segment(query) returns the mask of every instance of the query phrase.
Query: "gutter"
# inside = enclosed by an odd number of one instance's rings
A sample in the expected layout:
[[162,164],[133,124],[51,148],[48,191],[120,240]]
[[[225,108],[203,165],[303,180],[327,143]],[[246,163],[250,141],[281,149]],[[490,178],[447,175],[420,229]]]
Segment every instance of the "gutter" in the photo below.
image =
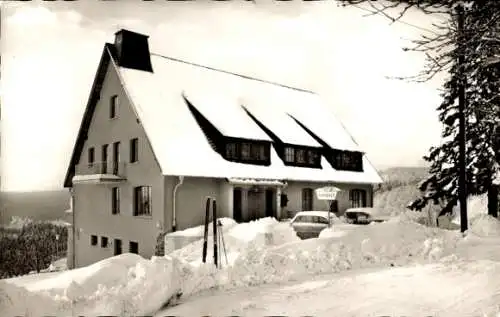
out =
[[172,222],[172,231],[175,232],[176,230],[176,196],[178,188],[182,185],[184,180],[184,176],[177,176],[179,177],[179,181],[175,186],[173,190],[173,195]]

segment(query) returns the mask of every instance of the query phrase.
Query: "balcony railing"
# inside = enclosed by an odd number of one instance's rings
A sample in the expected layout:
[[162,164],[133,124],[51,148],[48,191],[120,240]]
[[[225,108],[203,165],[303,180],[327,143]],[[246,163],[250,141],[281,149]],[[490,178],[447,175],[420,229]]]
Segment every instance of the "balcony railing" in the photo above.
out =
[[112,175],[117,176],[121,178],[126,178],[126,162],[95,162],[93,163],[83,163],[76,166],[76,175]]

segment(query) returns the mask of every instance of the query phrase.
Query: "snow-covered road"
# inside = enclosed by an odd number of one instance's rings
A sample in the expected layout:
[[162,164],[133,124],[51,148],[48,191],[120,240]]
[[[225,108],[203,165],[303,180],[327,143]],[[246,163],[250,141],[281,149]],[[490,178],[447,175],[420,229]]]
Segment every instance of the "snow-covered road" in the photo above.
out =
[[441,263],[396,268],[359,270],[313,277],[306,280],[278,285],[270,285],[226,291],[208,291],[190,298],[176,306],[161,311],[155,316],[180,315],[184,316],[205,315],[262,315],[287,315],[294,316],[303,315],[326,316],[451,316],[500,316],[500,263],[489,261],[454,261]]

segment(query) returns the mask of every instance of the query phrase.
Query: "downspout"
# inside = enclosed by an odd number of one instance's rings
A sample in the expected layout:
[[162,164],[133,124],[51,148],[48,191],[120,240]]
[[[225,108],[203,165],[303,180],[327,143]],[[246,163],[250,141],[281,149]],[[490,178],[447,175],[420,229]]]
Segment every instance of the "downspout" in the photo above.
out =
[[175,232],[176,230],[176,195],[178,188],[182,185],[184,180],[184,176],[179,176],[179,181],[175,186],[173,190],[173,195],[172,222],[172,231]]
[[70,191],[70,199],[72,218],[72,252],[72,264],[73,268],[76,268],[76,240],[75,242],[76,236],[76,225],[75,221],[76,219],[75,212],[74,191],[73,187],[71,187],[69,191]]

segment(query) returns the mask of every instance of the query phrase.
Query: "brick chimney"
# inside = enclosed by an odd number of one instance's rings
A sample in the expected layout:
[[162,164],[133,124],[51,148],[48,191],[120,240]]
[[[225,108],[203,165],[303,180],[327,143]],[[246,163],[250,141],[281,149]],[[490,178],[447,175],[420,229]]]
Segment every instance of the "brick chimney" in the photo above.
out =
[[140,70],[142,71],[153,72],[150,56],[148,41],[149,36],[123,29],[115,33],[115,45],[117,56],[117,64],[122,67]]

